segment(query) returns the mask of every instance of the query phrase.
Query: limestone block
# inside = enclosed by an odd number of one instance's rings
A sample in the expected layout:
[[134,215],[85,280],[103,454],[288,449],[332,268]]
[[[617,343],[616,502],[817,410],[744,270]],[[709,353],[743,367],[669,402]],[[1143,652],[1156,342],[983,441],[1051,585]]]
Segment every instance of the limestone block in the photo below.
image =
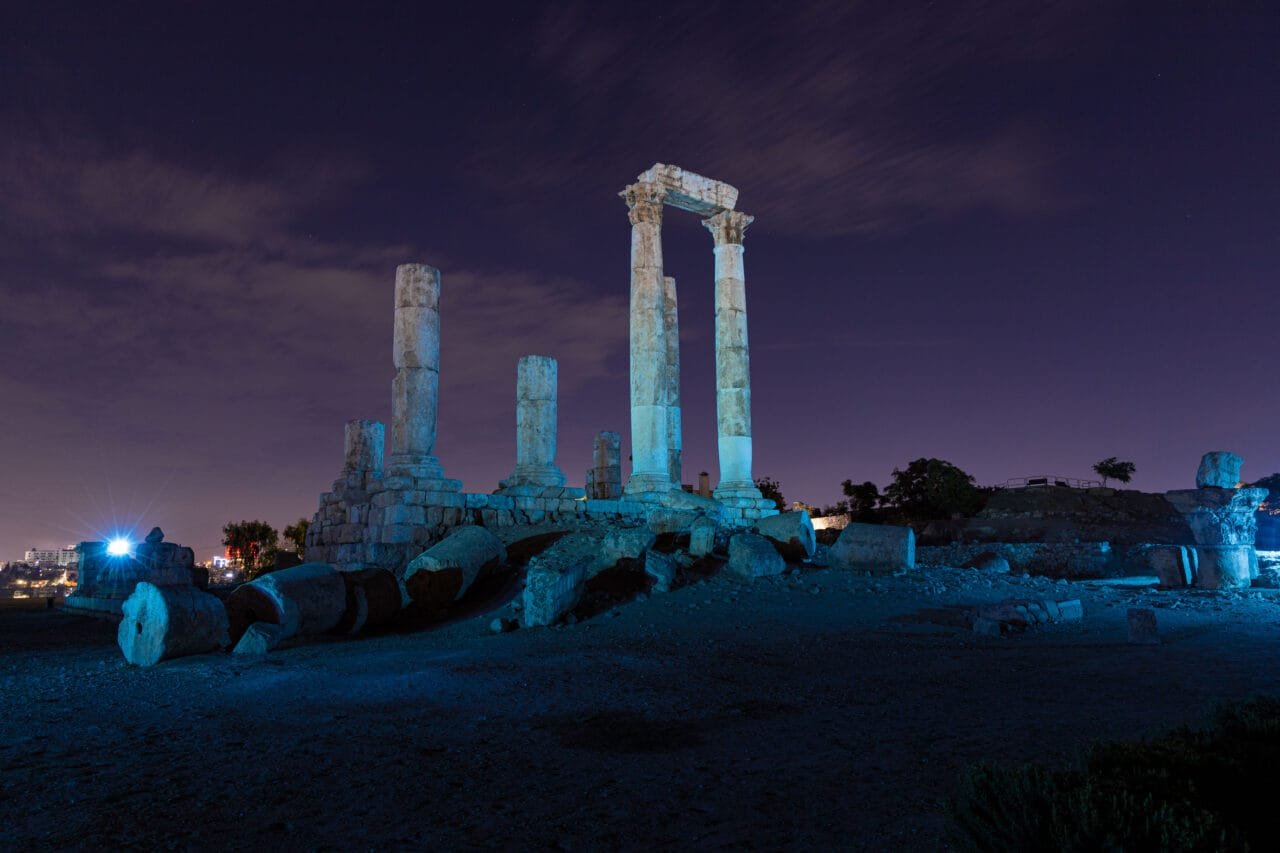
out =
[[676,579],[678,568],[676,560],[670,555],[651,550],[644,553],[644,570],[646,575],[653,579],[653,590],[660,592],[670,591]]
[[729,559],[727,570],[741,576],[750,578],[782,574],[786,567],[785,562],[770,540],[757,534],[747,533],[737,533],[729,541]]
[[388,525],[383,527],[379,541],[388,544],[403,544],[413,542],[415,530],[414,526],[404,525]]
[[789,561],[800,562],[811,559],[816,549],[816,533],[809,513],[802,511],[793,511],[762,519],[757,525],[757,529],[760,534],[773,541],[781,554]]
[[247,628],[233,649],[233,654],[240,656],[263,656],[278,645],[282,638],[282,629],[280,625],[266,622],[255,622]]
[[429,606],[438,607],[461,598],[483,571],[497,566],[506,559],[506,551],[501,541],[489,530],[476,526],[464,526],[456,529],[407,565],[400,578],[405,599]]
[[636,177],[638,182],[657,185],[666,191],[665,203],[680,209],[704,215],[710,215],[735,206],[739,193],[737,189],[726,183],[708,178],[672,165],[657,163]]
[[1166,493],[1166,498],[1185,518],[1198,545],[1253,545],[1256,537],[1257,525],[1256,509],[1269,495],[1268,490],[1260,488],[1227,489],[1223,488],[1205,488],[1193,490],[1174,490]]
[[654,531],[646,526],[639,527],[615,527],[610,529],[599,544],[598,558],[588,570],[587,577],[589,579],[615,566],[623,559],[638,561],[642,559],[655,542],[656,538]]
[[127,662],[137,666],[152,666],[164,660],[212,651],[227,643],[228,621],[226,609],[219,599],[192,586],[160,586],[143,581],[137,583],[132,593],[122,604],[123,617],[118,627],[117,640]]
[[1145,573],[1149,572],[1160,578],[1160,586],[1164,588],[1178,588],[1190,586],[1194,578],[1187,548],[1179,545],[1151,544],[1142,544],[1131,549],[1126,556],[1127,567],[1131,571],[1135,570]]
[[646,514],[646,523],[651,530],[658,534],[684,532],[690,530],[693,523],[701,516],[696,511],[678,509],[666,507],[658,507],[649,510]]
[[831,565],[836,568],[866,571],[891,572],[915,568],[915,537],[912,528],[886,525],[850,523],[841,533],[831,549]]
[[385,428],[381,422],[370,420],[357,419],[346,422],[344,440],[344,474],[357,474],[382,473]]
[[1226,451],[1210,451],[1203,456],[1197,471],[1196,483],[1197,489],[1212,488],[1234,489],[1241,481],[1242,457]]
[[696,520],[691,526],[689,552],[693,557],[703,557],[714,551],[717,525],[708,518],[703,517]]
[[564,536],[548,549],[530,560],[522,600],[521,620],[528,627],[552,624],[579,602],[588,570],[597,559],[598,539],[584,532]]

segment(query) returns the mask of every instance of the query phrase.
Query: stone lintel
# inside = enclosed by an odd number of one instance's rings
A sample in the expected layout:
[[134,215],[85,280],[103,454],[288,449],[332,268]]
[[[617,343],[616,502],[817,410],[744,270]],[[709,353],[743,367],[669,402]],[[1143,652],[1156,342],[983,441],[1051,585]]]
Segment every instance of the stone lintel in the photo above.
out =
[[656,184],[667,191],[665,203],[680,209],[703,215],[712,215],[735,207],[739,192],[735,187],[685,170],[678,166],[657,163],[637,177],[638,181]]

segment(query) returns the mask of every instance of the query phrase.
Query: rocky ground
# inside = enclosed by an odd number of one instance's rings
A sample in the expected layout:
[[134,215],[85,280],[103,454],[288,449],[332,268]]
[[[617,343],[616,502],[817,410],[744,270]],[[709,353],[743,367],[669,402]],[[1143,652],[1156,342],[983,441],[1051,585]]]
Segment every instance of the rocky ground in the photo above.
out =
[[[492,579],[442,625],[407,624],[375,638],[331,639],[286,647],[254,661],[210,654],[140,670],[124,665],[110,623],[51,611],[0,609],[0,837],[7,849],[272,847],[276,850],[499,847],[510,849],[694,848],[939,849],[945,826],[942,806],[963,767],[978,761],[1065,763],[1096,738],[1135,738],[1183,723],[1197,724],[1214,702],[1280,691],[1280,610],[1270,592],[1231,594],[1130,591],[972,570],[929,568],[901,577],[871,577],[824,569],[750,582],[712,573],[678,589],[613,607],[598,594],[573,625],[493,634],[489,627],[515,594],[516,579]],[[974,633],[958,608],[1011,599],[1081,600],[1084,618],[1004,636]],[[1148,646],[1128,642],[1127,608],[1154,608],[1162,643]]]

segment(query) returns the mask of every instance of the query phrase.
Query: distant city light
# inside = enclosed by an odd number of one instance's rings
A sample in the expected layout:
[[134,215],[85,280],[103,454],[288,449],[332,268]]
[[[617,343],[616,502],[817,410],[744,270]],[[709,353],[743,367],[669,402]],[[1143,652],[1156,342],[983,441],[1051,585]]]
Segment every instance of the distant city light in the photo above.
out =
[[112,556],[124,556],[129,554],[132,549],[132,544],[128,539],[122,538],[117,538],[110,541],[107,548],[108,554]]

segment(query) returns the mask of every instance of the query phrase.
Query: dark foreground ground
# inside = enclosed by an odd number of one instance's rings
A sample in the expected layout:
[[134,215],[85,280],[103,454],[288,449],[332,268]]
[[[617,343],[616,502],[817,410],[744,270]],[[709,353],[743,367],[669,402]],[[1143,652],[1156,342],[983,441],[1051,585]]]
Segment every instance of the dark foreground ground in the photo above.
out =
[[[1126,592],[936,568],[908,578],[876,579],[824,570],[750,584],[723,576],[609,611],[569,627],[490,634],[487,627],[503,595],[478,604],[476,615],[433,629],[288,647],[255,662],[209,654],[138,671],[123,664],[110,623],[53,612],[0,608],[0,848],[88,848],[454,849],[476,847],[579,850],[652,848],[939,849],[945,824],[941,808],[963,767],[980,760],[1066,763],[1094,738],[1138,738],[1182,723],[1199,724],[1213,702],[1280,690],[1280,606],[1260,597]],[[917,620],[922,609],[1012,597],[1083,599],[1085,621],[993,639]],[[1163,645],[1128,645],[1125,609],[1156,604]]]

